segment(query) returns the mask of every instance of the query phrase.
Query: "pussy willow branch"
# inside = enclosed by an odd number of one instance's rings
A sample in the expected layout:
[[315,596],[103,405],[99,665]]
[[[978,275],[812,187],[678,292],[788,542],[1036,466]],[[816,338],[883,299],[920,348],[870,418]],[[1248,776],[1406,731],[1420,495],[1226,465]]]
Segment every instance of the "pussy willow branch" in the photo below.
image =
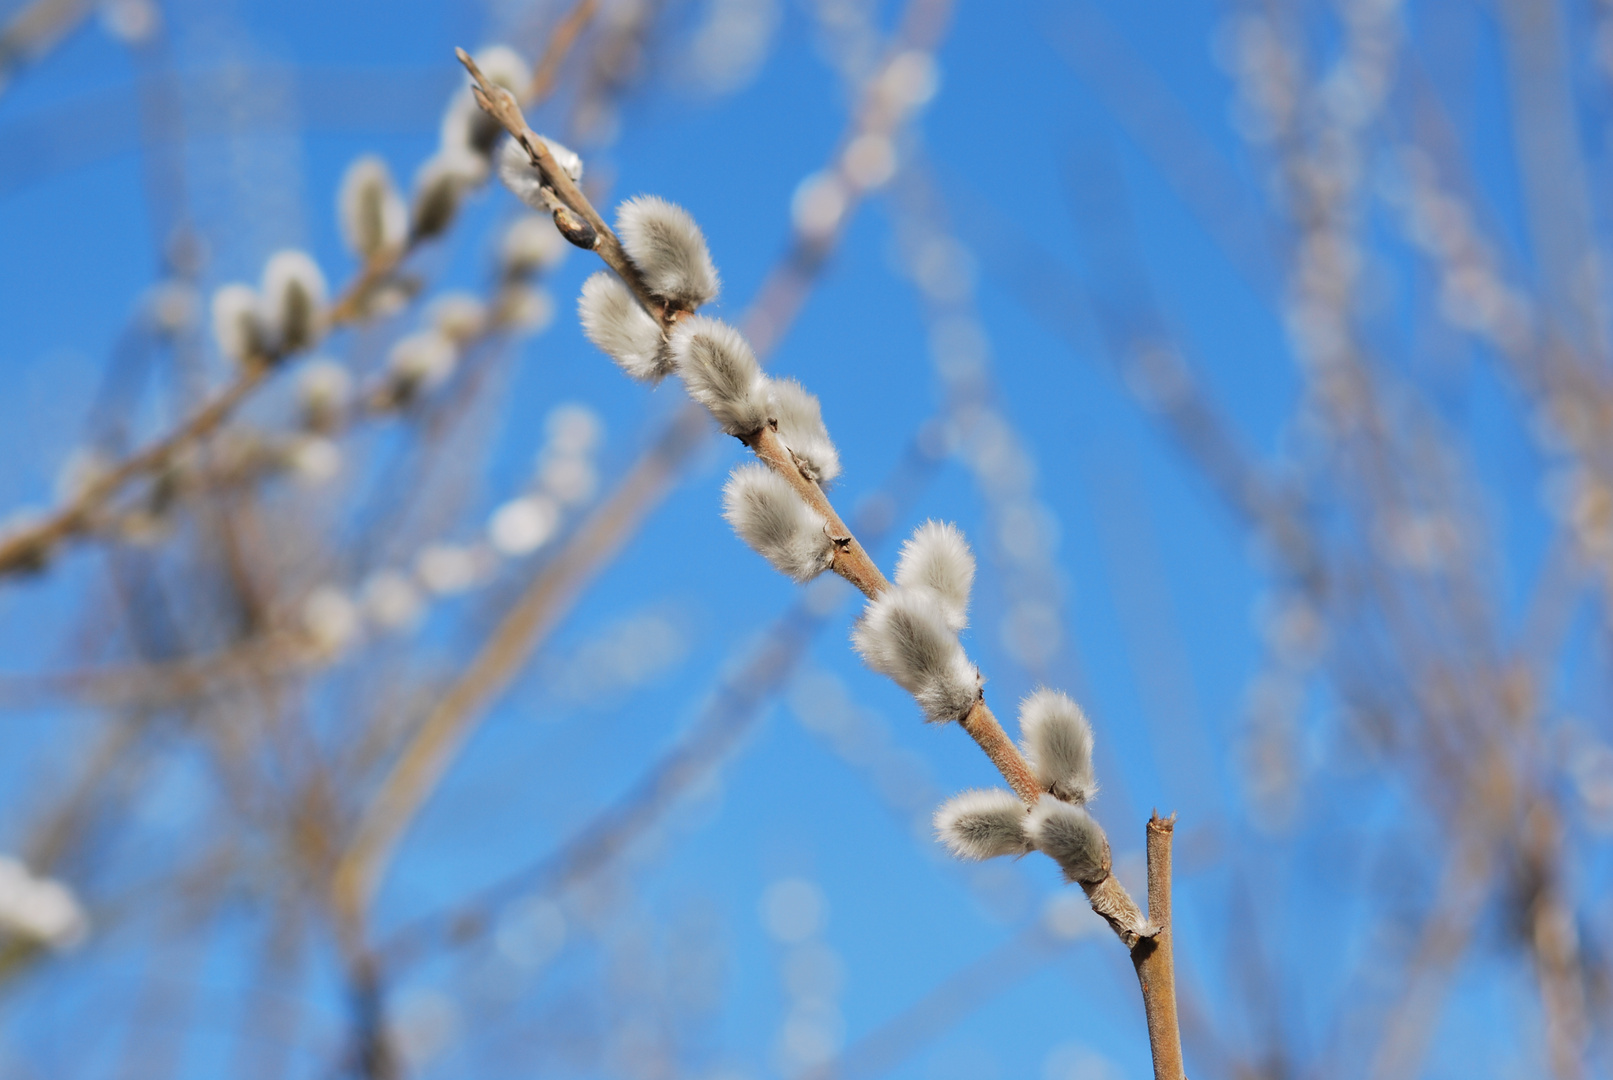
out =
[[[474,727],[481,707],[507,685],[517,665],[542,641],[586,585],[635,532],[671,486],[677,472],[711,431],[705,410],[691,402],[685,404],[628,471],[615,490],[594,509],[553,560],[540,569],[484,645],[482,655],[497,653],[508,661],[484,668],[480,656],[448,692],[455,709],[434,708],[362,815],[332,883],[336,906],[350,918],[360,917],[399,838]],[[805,274],[792,257],[770,274],[742,323],[767,325],[771,332],[763,346],[773,344],[797,310]],[[929,50],[938,43],[947,22],[935,12],[950,10],[949,5],[928,0],[912,0],[903,24],[915,27],[900,43]],[[530,155],[547,147],[527,128],[518,108],[514,110]],[[623,280],[647,296],[635,268],[622,258]],[[677,315],[657,305],[651,309],[667,327]],[[788,290],[771,287],[785,278],[793,284]],[[592,219],[610,233],[596,212]],[[586,246],[592,251],[600,233]]]
[[[514,95],[488,81],[462,48],[455,53],[476,80],[476,98],[528,152],[529,160],[565,207],[556,211],[557,224],[568,209],[594,230],[589,243],[573,242],[596,251],[645,303],[646,310],[659,315],[664,326],[681,314],[653,297],[602,216],[556,164],[543,139],[529,128]],[[780,443],[770,425],[741,440],[825,518],[834,547],[831,569],[874,600],[891,586],[847,528],[816,481],[807,476]],[[1019,750],[981,697],[977,698],[960,722],[1026,806],[1033,806],[1044,792]],[[1128,949],[1155,932],[1118,879],[1108,872],[1100,881],[1082,884],[1095,911],[1105,918]]]
[[173,431],[85,485],[84,489],[62,509],[35,525],[8,533],[0,542],[0,575],[38,564],[59,541],[91,526],[96,511],[134,477],[163,468],[191,443],[209,435],[225,423],[251,392],[267,377],[271,369],[263,363],[248,366],[233,382]]
[[[162,469],[189,445],[212,434],[232,417],[235,411],[276,368],[279,358],[253,357],[231,383],[170,432],[105,472],[65,505],[38,522],[0,535],[0,577],[34,566],[59,543],[90,528],[99,509],[135,478]],[[332,329],[353,323],[364,317],[372,290],[390,277],[423,240],[412,232],[402,245],[369,258],[333,301],[328,318]],[[559,65],[597,9],[597,0],[581,0],[558,26],[525,98],[529,106],[541,103],[553,90]]]
[[[456,54],[477,81],[477,99],[528,152],[530,160],[565,205],[592,228],[595,234],[594,251],[623,279],[651,313],[659,315],[664,325],[679,314],[652,296],[612,230],[584,194],[556,164],[543,139],[529,128],[514,95],[486,80],[468,53],[461,49]],[[848,529],[817,482],[804,474],[769,426],[744,440],[757,456],[791,485],[805,502],[825,518],[834,547],[831,569],[873,600],[890,588],[889,582]],[[1026,762],[982,699],[978,699],[961,722],[1026,805],[1033,805],[1042,792]]]

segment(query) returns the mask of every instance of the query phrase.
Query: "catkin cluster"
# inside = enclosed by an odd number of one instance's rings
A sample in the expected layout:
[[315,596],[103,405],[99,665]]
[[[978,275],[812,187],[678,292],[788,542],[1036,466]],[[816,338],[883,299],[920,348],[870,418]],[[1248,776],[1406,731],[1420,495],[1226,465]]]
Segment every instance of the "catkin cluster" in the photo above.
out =
[[1048,793],[1029,808],[1013,793],[1005,789],[970,790],[951,798],[938,809],[934,821],[938,835],[957,856],[976,860],[1002,855],[1020,855],[1038,849],[1056,860],[1068,881],[1091,885],[1109,875],[1110,856],[1106,835],[1084,807],[1097,791],[1092,762],[1093,738],[1091,728],[1080,708],[1066,694],[1042,688],[1020,703],[1021,749],[1041,788]]
[[[654,383],[675,375],[725,432],[754,447],[764,430],[772,432],[803,479],[826,486],[840,473],[840,462],[816,397],[795,381],[765,376],[746,338],[734,326],[695,313],[718,294],[719,279],[700,228],[688,212],[657,197],[628,199],[618,210],[615,230],[643,290],[636,290],[611,270],[595,273],[583,285],[578,311],[586,336],[634,379]],[[1022,751],[1042,793],[1030,806],[1009,790],[967,791],[944,804],[934,817],[938,834],[956,855],[975,859],[1040,850],[1056,860],[1068,880],[1090,887],[1108,879],[1111,859],[1106,836],[1084,806],[1095,795],[1091,729],[1077,705],[1061,692],[1040,689],[1021,708]],[[887,675],[913,695],[930,722],[964,721],[981,697],[982,677],[961,644],[975,571],[975,559],[961,532],[951,524],[930,521],[920,526],[902,548],[893,585],[867,589],[871,597],[853,632],[853,645],[871,668]],[[724,489],[724,515],[740,537],[784,575],[802,583],[831,568],[849,537],[836,537],[823,513],[803,498],[794,479],[759,461],[735,467]],[[500,174],[513,193],[535,208],[565,212],[520,143],[511,140],[500,156]],[[566,172],[580,175],[581,163],[548,139],[543,140]],[[662,308],[653,312],[639,301],[644,292]]]

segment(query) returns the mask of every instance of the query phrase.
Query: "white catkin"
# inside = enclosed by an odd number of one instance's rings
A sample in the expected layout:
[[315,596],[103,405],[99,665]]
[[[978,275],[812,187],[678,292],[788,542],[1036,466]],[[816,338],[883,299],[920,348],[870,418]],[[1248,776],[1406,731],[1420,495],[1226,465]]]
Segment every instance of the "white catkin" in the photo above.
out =
[[696,316],[681,320],[673,330],[669,343],[670,355],[691,396],[706,406],[725,432],[743,438],[752,436],[768,423],[769,411],[768,386],[750,346],[736,329],[718,320]]
[[[505,186],[528,206],[536,211],[551,212],[560,205],[551,195],[537,166],[532,163],[524,146],[514,139],[508,139],[501,146],[498,155],[498,173]],[[579,156],[562,145],[544,137],[540,136],[561,169],[575,182],[581,181],[582,162]]]
[[953,525],[931,520],[922,524],[904,544],[895,570],[895,581],[903,587],[928,589],[936,595],[946,613],[948,626],[955,632],[967,627],[967,614],[975,571],[975,560],[962,532]]
[[408,237],[408,209],[385,162],[379,157],[368,155],[359,158],[350,165],[343,176],[338,199],[338,218],[345,243],[355,255],[367,259],[386,251],[400,248]]
[[806,475],[822,484],[828,484],[840,474],[840,463],[837,451],[822,419],[819,400],[793,379],[775,379],[768,383],[771,416],[776,421],[779,439],[791,450]]
[[439,140],[441,149],[473,155],[486,163],[504,130],[500,122],[480,107],[469,87],[464,87],[451,96],[440,126]]
[[680,207],[654,196],[641,196],[624,202],[618,209],[617,230],[622,245],[653,295],[692,311],[709,302],[719,293],[720,282],[702,233],[692,216]]
[[272,347],[281,355],[297,352],[315,345],[323,335],[326,323],[327,286],[323,273],[309,255],[299,250],[287,249],[276,253],[266,262],[261,287],[264,322],[269,333]]
[[1044,688],[1036,691],[1021,703],[1019,717],[1023,749],[1028,762],[1041,785],[1058,799],[1084,804],[1096,796],[1097,788],[1093,766],[1093,734],[1090,724],[1077,704],[1062,692]]
[[788,483],[767,466],[751,463],[736,467],[724,489],[724,515],[739,536],[778,570],[800,584],[810,580],[830,566],[834,547],[826,531],[826,521],[817,511],[806,505]]
[[388,355],[388,375],[393,399],[399,404],[406,404],[420,394],[437,388],[451,376],[458,362],[458,349],[452,341],[436,330],[425,330],[399,339],[392,347]]
[[454,219],[465,190],[485,180],[487,166],[485,160],[462,148],[445,147],[426,161],[416,174],[410,225],[411,235],[417,239],[426,239],[441,233]]
[[932,591],[901,588],[896,586],[869,603],[853,632],[853,644],[871,668],[886,674],[914,696],[930,722],[946,722],[961,719],[979,695],[980,676],[947,623],[943,607]]
[[81,943],[89,929],[89,920],[76,894],[63,882],[33,873],[21,860],[0,854],[0,929],[57,949],[69,949]]
[[[477,50],[473,57],[479,69],[489,81],[510,91],[518,97],[525,93],[532,76],[530,67],[519,52],[507,45],[495,44]],[[467,74],[467,83],[471,79]]]
[[541,173],[531,162],[523,145],[512,138],[504,142],[499,151],[498,160],[498,171],[501,181],[521,201],[534,210],[548,212],[554,210],[555,204],[545,187]]
[[979,860],[1004,855],[1022,855],[1033,849],[1029,837],[1027,807],[1011,792],[1003,789],[965,790],[937,808],[933,821],[937,835],[956,857]]
[[1029,814],[1028,826],[1029,836],[1035,848],[1050,856],[1060,865],[1067,881],[1078,883],[1097,883],[1107,875],[1110,863],[1108,842],[1100,826],[1083,808],[1054,798],[1041,798]]
[[579,154],[549,136],[539,136],[556,163],[573,183],[580,183],[584,173],[583,161]]
[[663,343],[659,326],[616,275],[609,271],[597,271],[584,282],[579,303],[579,315],[585,335],[631,377],[645,381],[656,382],[672,372],[672,363]]
[[258,294],[248,285],[236,283],[223,286],[214,293],[211,304],[213,333],[220,352],[228,359],[238,364],[244,364],[254,359],[264,359],[267,351],[267,336],[262,322]]
[[571,246],[559,232],[549,216],[535,214],[522,216],[512,223],[504,234],[500,247],[501,270],[506,276],[517,277],[550,270],[563,259]]
[[476,295],[466,292],[451,292],[440,295],[431,302],[426,314],[426,321],[435,329],[449,339],[462,346],[470,342],[485,330],[488,324],[488,313],[486,305]]
[[298,376],[297,393],[303,427],[316,431],[329,431],[340,427],[353,395],[353,379],[347,368],[334,360],[316,359],[305,365]]

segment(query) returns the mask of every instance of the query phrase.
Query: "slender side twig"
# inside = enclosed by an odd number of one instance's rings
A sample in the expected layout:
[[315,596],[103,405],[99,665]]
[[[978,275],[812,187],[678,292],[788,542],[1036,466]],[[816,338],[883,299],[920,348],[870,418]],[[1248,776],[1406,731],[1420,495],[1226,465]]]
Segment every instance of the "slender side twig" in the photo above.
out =
[[[57,544],[92,527],[97,512],[131,481],[164,468],[187,448],[215,433],[278,367],[270,358],[258,357],[243,366],[231,382],[174,429],[92,480],[66,505],[32,525],[10,531],[0,539],[0,576],[40,566]],[[370,260],[331,308],[330,322],[333,327],[355,322],[363,310],[362,296],[397,265],[400,255]]]
[[85,0],[35,0],[24,6],[0,28],[0,93],[4,92],[14,72],[26,62],[37,60],[82,23],[95,9],[96,5]]
[[548,98],[556,85],[561,65],[577,39],[592,19],[598,7],[598,0],[579,0],[561,20],[551,34],[544,52],[525,91],[525,99],[529,107]]
[[68,505],[31,527],[20,529],[0,539],[0,575],[39,565],[57,542],[88,527],[97,510],[133,478],[163,468],[190,444],[215,432],[271,371],[267,365],[256,364],[248,367],[228,386],[173,431],[90,482]]

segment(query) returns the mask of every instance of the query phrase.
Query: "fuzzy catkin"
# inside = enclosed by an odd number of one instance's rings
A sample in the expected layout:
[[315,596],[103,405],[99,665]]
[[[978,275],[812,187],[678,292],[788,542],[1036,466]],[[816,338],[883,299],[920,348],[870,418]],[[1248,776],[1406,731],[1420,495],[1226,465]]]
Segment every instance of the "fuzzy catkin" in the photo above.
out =
[[838,453],[822,419],[819,400],[793,379],[772,379],[768,383],[771,416],[776,421],[779,440],[791,451],[804,474],[822,484],[828,484],[840,474],[840,464]]
[[214,293],[211,304],[212,326],[215,340],[222,355],[239,365],[266,358],[267,337],[261,317],[258,295],[249,285],[235,283],[223,286]]
[[714,299],[720,288],[719,278],[702,233],[692,216],[680,207],[654,196],[641,196],[624,202],[618,209],[617,230],[622,245],[652,295],[692,311]]
[[392,403],[399,406],[409,405],[421,394],[436,388],[451,377],[458,363],[458,349],[452,341],[436,330],[424,330],[397,340],[388,354],[388,384]]
[[831,565],[833,548],[823,516],[805,504],[789,484],[767,466],[751,463],[736,467],[724,489],[724,516],[740,537],[778,570],[799,583],[809,581]]
[[672,371],[672,362],[663,342],[659,325],[643,308],[621,280],[612,271],[598,271],[585,280],[579,301],[579,315],[585,335],[632,378],[656,383]]
[[936,810],[933,821],[937,835],[955,856],[975,860],[1005,855],[1021,855],[1033,849],[1027,832],[1028,816],[1026,807],[1012,792],[1002,789],[967,790],[951,798]]
[[946,722],[961,719],[979,695],[980,676],[950,629],[938,599],[929,590],[911,590],[897,586],[869,602],[853,633],[853,645],[871,667],[890,677],[915,697],[930,722]]
[[264,324],[275,352],[284,355],[306,349],[317,343],[325,329],[327,288],[324,275],[311,257],[301,250],[287,249],[274,254],[265,265],[261,289]]
[[524,93],[532,75],[530,66],[518,51],[507,45],[495,44],[477,50],[473,57],[477,66],[488,81],[509,91],[518,97]]
[[424,163],[416,175],[413,202],[410,214],[410,233],[413,238],[421,240],[438,235],[450,225],[456,214],[466,189],[479,183],[486,177],[486,160],[461,147],[444,147]]
[[353,380],[347,368],[335,361],[327,359],[316,359],[305,365],[298,376],[297,393],[302,426],[311,431],[325,433],[338,429],[342,424],[352,396]]
[[1068,695],[1043,687],[1027,697],[1020,705],[1019,721],[1025,757],[1041,785],[1058,799],[1081,804],[1088,802],[1096,795],[1097,787],[1093,765],[1093,735],[1091,727],[1079,706]]
[[439,143],[443,149],[472,154],[486,163],[504,130],[498,121],[481,108],[470,88],[466,86],[451,96],[440,127]]
[[406,242],[408,229],[408,209],[393,180],[390,170],[381,158],[368,154],[355,160],[344,173],[338,197],[338,218],[345,243],[356,256],[369,259],[385,251],[398,249]]
[[[498,174],[505,186],[530,208],[544,212],[551,212],[560,205],[547,184],[540,169],[532,162],[524,145],[513,138],[504,141],[498,152]],[[580,182],[583,170],[581,158],[564,146],[545,137],[537,136],[547,148],[557,164],[573,182]]]
[[697,316],[679,321],[669,340],[670,355],[691,396],[705,406],[726,433],[745,439],[755,435],[768,421],[769,407],[767,382],[749,345],[737,330],[718,320]]
[[933,592],[945,612],[947,624],[955,633],[967,626],[967,614],[975,571],[975,561],[968,544],[959,530],[953,525],[931,520],[921,525],[903,545],[894,576],[897,583],[905,588],[924,589]]
[[1028,834],[1034,846],[1057,861],[1069,882],[1092,884],[1101,881],[1109,873],[1110,859],[1108,842],[1100,826],[1082,807],[1053,798],[1041,798],[1029,813]]
[[570,247],[548,215],[525,215],[513,222],[505,232],[500,245],[501,270],[506,277],[517,277],[550,270],[563,259]]

